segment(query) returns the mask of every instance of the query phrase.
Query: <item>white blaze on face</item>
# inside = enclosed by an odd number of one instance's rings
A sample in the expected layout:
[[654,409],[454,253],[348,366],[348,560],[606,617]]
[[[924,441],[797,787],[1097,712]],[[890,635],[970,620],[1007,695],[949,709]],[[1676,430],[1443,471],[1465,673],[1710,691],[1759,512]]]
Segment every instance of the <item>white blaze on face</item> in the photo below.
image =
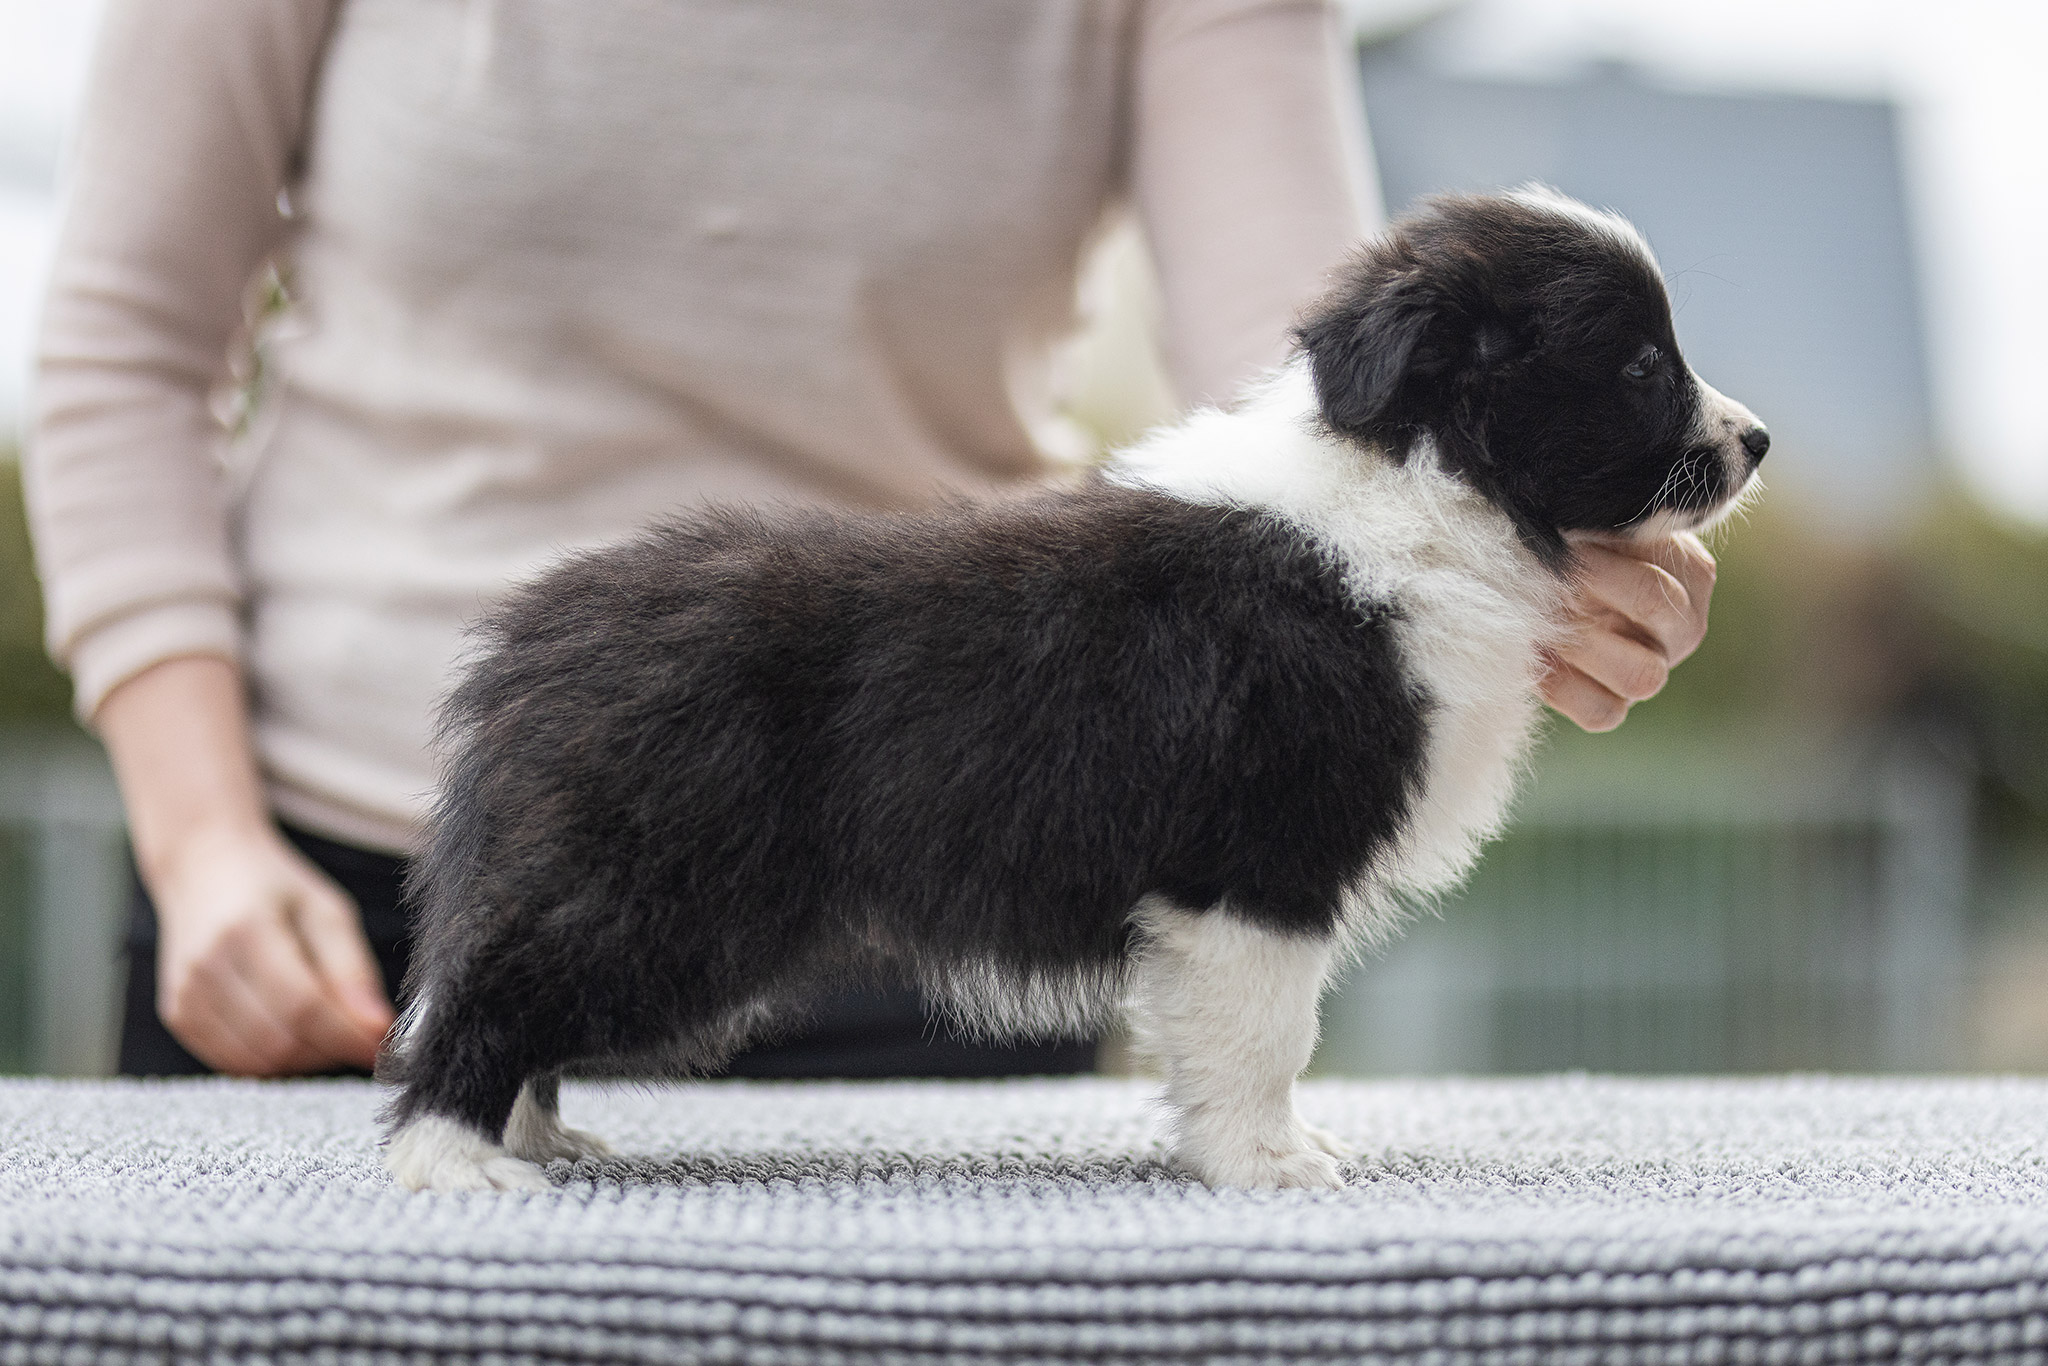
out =
[[1702,521],[1710,521],[1734,503],[1755,476],[1755,467],[1742,441],[1743,434],[1763,425],[1754,413],[1741,403],[1719,392],[1693,372],[1692,376],[1700,395],[1701,440],[1719,453],[1727,474],[1728,498],[1705,515]]

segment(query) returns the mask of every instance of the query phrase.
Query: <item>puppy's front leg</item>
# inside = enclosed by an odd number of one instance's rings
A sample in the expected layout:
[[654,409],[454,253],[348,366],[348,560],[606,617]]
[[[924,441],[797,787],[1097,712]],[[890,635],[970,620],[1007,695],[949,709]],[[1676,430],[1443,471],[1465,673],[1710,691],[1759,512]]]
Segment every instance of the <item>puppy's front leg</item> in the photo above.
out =
[[1336,1188],[1343,1185],[1328,1137],[1302,1123],[1293,1106],[1293,1082],[1310,1060],[1317,1035],[1317,1003],[1335,952],[1326,936],[1287,934],[1261,927],[1222,908],[1196,913],[1148,906],[1140,918],[1144,931],[1136,975],[1139,1040],[1166,1072],[1166,1100],[1173,1113],[1176,1161],[1212,1186]]

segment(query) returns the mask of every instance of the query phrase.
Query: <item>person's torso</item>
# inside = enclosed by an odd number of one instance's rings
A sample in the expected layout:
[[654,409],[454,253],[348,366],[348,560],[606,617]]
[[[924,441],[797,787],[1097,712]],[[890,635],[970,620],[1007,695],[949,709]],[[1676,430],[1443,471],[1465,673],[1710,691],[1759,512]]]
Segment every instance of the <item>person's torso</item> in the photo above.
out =
[[274,379],[248,448],[239,533],[250,582],[251,659],[265,759],[287,793],[320,790],[292,813],[327,833],[365,835],[316,809],[332,801],[390,822],[424,798],[431,706],[454,666],[463,621],[556,554],[614,539],[680,506],[731,499],[899,506],[1030,482],[1047,468],[1029,433],[1044,407],[1047,350],[1070,322],[1075,266],[1122,176],[1132,19],[1127,5],[1094,0],[885,0],[829,5],[720,0],[344,0],[317,89],[287,268],[296,306],[269,347]]

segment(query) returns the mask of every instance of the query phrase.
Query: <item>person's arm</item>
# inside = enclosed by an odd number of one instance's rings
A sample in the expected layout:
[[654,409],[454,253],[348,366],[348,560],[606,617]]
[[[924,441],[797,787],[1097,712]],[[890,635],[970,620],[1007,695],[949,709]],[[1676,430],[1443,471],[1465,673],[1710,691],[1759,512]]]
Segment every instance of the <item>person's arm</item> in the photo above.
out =
[[[1167,367],[1184,402],[1225,402],[1249,379],[1286,359],[1294,316],[1323,289],[1327,272],[1382,220],[1367,147],[1353,51],[1334,7],[1315,0],[1152,0],[1140,32],[1133,107],[1132,187],[1161,284]],[[1572,613],[1578,628],[1542,680],[1546,702],[1586,730],[1608,731],[1621,723],[1630,705],[1659,691],[1669,670],[1696,648],[1705,632],[1715,564],[1695,537],[1680,536],[1648,545],[1582,546]]]
[[163,661],[119,684],[102,702],[95,717],[123,792],[137,864],[159,913],[158,1010],[168,1029],[196,1056],[221,1070],[257,1076],[321,1070],[341,1063],[369,1067],[392,1017],[378,968],[364,940],[357,910],[345,894],[282,838],[267,809],[253,753],[241,678],[235,666],[220,657],[190,656]]
[[1334,8],[1315,0],[1155,0],[1145,8],[1134,66],[1130,188],[1161,283],[1163,357],[1179,398],[1187,404],[1228,402],[1247,380],[1287,359],[1295,317],[1327,284],[1327,273],[1384,219],[1369,155],[1351,51]]
[[164,944],[160,1004],[173,1033],[204,1061],[230,1071],[273,1073],[368,1061],[388,1014],[354,911],[340,891],[297,856],[269,822],[252,758],[240,679],[239,580],[229,542],[221,431],[208,403],[243,318],[244,292],[285,231],[277,200],[290,175],[335,0],[113,0],[106,8],[43,319],[33,426],[23,462],[53,654],[72,671],[79,714],[106,740],[119,777],[145,882],[158,906]]
[[161,659],[199,652],[239,658],[239,574],[230,547],[222,429],[211,408],[211,393],[227,379],[229,349],[244,324],[244,295],[286,232],[278,195],[289,180],[333,0],[110,0],[105,9],[76,145],[66,174],[66,205],[43,312],[24,474],[52,653],[73,673],[79,715],[88,721],[113,686]]

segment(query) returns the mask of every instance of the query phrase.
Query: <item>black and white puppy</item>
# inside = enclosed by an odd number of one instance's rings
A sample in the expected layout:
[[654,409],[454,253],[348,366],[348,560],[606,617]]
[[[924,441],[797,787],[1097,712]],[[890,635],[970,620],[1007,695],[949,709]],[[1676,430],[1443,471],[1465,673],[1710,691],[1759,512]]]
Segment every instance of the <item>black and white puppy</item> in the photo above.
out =
[[1349,948],[1390,930],[1404,903],[1451,887],[1501,821],[1536,722],[1543,651],[1559,639],[1575,533],[1659,535],[1708,523],[1746,487],[1769,439],[1751,412],[1705,385],[1681,359],[1658,266],[1630,225],[1544,190],[1437,200],[1364,248],[1298,329],[1299,357],[1230,410],[1205,410],[1123,454],[1083,489],[900,517],[720,511],[667,521],[635,542],[569,562],[516,594],[485,624],[485,651],[448,703],[450,763],[414,886],[423,921],[406,1012],[386,1054],[390,1171],[409,1188],[545,1188],[539,1163],[606,1150],[556,1118],[557,1077],[567,1068],[701,1070],[790,1020],[829,987],[890,977],[917,983],[968,1024],[996,1035],[1098,1029],[1128,1002],[1163,1073],[1179,1163],[1212,1185],[1337,1186],[1336,1143],[1297,1117],[1291,1089],[1316,1040],[1318,996]]

